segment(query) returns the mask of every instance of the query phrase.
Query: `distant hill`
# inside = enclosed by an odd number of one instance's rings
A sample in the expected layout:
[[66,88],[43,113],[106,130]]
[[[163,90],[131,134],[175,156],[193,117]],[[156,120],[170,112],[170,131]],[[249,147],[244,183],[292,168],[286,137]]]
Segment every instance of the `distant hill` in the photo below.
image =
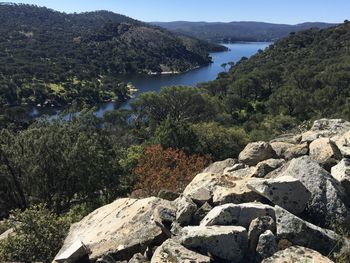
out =
[[214,42],[223,42],[246,41],[274,41],[286,36],[290,33],[312,28],[324,29],[335,25],[336,24],[320,23],[319,22],[313,23],[304,23],[295,25],[277,24],[258,22],[231,22],[227,23],[215,22],[195,22],[178,21],[174,22],[153,22],[152,24],[165,28],[172,31],[205,40],[208,40]]
[[142,73],[170,71],[185,71],[211,62],[209,55],[210,51],[224,50],[224,47],[212,44],[189,37],[181,36],[125,16],[106,11],[101,11],[76,14],[67,14],[41,7],[30,5],[0,3],[0,106],[28,104],[51,105],[62,105],[76,101],[84,103],[96,103],[109,100],[124,100],[127,96],[127,89],[126,84],[121,84],[116,77],[117,74],[137,72]]

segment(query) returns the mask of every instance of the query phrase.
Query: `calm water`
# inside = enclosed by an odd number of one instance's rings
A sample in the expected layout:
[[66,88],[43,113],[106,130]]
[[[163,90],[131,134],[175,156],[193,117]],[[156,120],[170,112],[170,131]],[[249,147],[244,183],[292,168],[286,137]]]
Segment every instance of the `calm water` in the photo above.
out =
[[[263,50],[271,44],[266,42],[256,42],[252,43],[241,43],[225,44],[231,51],[224,52],[212,53],[213,63],[209,65],[186,73],[174,75],[143,75],[133,74],[120,76],[121,80],[132,83],[139,90],[135,95],[135,97],[142,92],[153,91],[159,91],[161,87],[178,85],[195,86],[199,83],[215,80],[218,74],[224,70],[221,66],[223,63],[239,61],[242,57],[249,57],[257,53],[259,49]],[[117,107],[115,103],[108,103],[100,105],[99,109],[96,113],[96,116],[102,117],[105,112],[113,110]],[[122,105],[123,108],[129,108],[129,103],[133,100],[130,100]],[[57,111],[56,113],[51,116],[57,115]]]

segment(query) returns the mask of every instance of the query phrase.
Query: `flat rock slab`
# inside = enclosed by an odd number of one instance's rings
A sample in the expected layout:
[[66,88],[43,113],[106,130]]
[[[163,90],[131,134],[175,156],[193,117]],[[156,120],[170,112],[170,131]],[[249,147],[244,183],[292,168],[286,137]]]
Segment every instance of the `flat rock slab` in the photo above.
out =
[[231,225],[242,226],[248,228],[251,222],[256,218],[264,216],[269,216],[275,219],[275,213],[274,208],[268,205],[257,203],[246,203],[242,204],[228,204],[216,207],[211,210],[201,222],[200,225],[203,226],[226,225]]
[[262,199],[262,197],[251,190],[246,186],[247,182],[251,180],[255,180],[255,178],[239,178],[232,176],[214,173],[202,173],[197,175],[192,181],[185,189],[183,194],[189,197],[193,200],[198,204],[202,205],[207,202],[212,203],[212,202],[216,205],[220,205],[228,203],[242,203],[249,202],[258,201]]
[[218,186],[214,188],[213,193],[213,203],[216,205],[221,205],[229,203],[233,203],[236,204],[252,202],[257,201],[261,201],[264,199],[260,195],[256,193],[247,186],[248,183],[257,180],[256,178],[244,178],[242,179],[231,179],[231,186],[225,187]]
[[280,240],[284,239],[289,241],[294,245],[304,246],[318,251],[324,255],[327,255],[333,251],[336,251],[339,244],[341,240],[341,237],[331,230],[323,229],[310,223],[303,220],[290,213],[286,210],[280,207],[276,206],[275,208],[276,212],[277,236]]
[[89,257],[92,262],[103,256],[111,256],[116,260],[129,260],[135,253],[143,253],[148,245],[159,245],[166,239],[161,229],[152,218],[155,209],[159,206],[171,206],[171,202],[153,197],[139,200],[127,198],[119,199],[112,203],[96,210],[77,223],[72,225],[63,246],[58,254],[57,258],[68,249],[74,243],[79,240],[91,251]]
[[183,230],[183,235],[180,239],[182,244],[189,249],[192,249],[198,251],[203,254],[209,254],[217,258],[231,262],[242,262],[243,258],[244,258],[248,243],[247,233],[246,229],[242,227],[232,226],[192,226],[190,227],[185,227]]
[[293,177],[289,176],[284,176],[274,179],[265,179],[253,181],[247,184],[249,188],[266,198],[275,204],[280,206],[295,214],[299,214],[304,211],[311,196],[311,194],[305,186],[297,179]]
[[169,239],[162,244],[162,245],[157,248],[151,259],[151,263],[168,263],[172,262],[177,263],[175,262],[182,263],[211,263],[211,258],[207,256],[198,253],[190,250],[186,248],[182,245],[173,239]]
[[261,262],[263,263],[317,263],[334,263],[333,261],[322,255],[318,252],[305,247],[297,246],[293,246],[278,252],[273,255],[273,256],[266,259]]

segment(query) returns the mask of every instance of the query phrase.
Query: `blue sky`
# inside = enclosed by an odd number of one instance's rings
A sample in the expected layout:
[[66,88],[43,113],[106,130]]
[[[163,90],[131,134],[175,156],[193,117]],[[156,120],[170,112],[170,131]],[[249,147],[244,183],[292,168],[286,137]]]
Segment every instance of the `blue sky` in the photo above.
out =
[[342,22],[346,19],[350,19],[350,0],[57,0],[53,1],[47,0],[24,0],[20,1],[11,1],[17,3],[29,3],[52,8],[56,10],[68,12],[77,12],[101,10],[108,10],[126,15],[146,22],[153,21],[174,21],[178,20],[195,21],[220,21],[224,22],[233,21],[257,21],[294,24],[307,21],[313,22],[317,21],[326,22]]

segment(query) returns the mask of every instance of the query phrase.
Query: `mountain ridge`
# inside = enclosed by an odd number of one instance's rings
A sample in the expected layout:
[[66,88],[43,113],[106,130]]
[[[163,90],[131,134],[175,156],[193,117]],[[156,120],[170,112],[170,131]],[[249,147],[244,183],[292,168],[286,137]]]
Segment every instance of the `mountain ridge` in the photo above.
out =
[[150,23],[167,29],[172,31],[207,40],[207,41],[218,42],[225,41],[223,42],[238,41],[274,41],[286,36],[292,32],[313,28],[314,27],[322,29],[338,25],[338,24],[319,22],[306,22],[293,25],[285,24],[279,24],[266,22],[250,21],[213,22],[208,22],[202,21],[198,22],[178,21],[174,21],[172,22],[152,22]]

